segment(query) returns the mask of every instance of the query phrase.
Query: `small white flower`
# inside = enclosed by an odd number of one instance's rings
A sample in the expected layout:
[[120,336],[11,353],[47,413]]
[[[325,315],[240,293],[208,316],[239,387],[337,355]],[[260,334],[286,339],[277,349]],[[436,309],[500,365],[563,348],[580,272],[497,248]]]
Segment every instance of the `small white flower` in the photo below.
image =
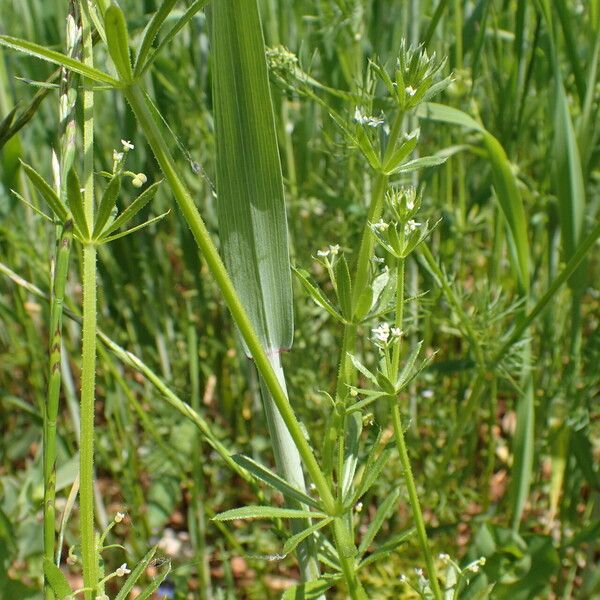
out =
[[389,223],[386,222],[381,219],[378,222],[371,224],[371,228],[375,231],[383,232],[387,230],[389,227]]
[[363,504],[362,502],[358,502],[355,506],[355,510],[358,514],[359,513],[361,512],[363,508]]
[[340,250],[340,246],[337,244],[333,245],[330,245],[329,248],[329,252],[330,252],[332,256],[334,256],[338,255]]
[[388,342],[390,335],[390,329],[389,324],[384,322],[377,327],[372,329],[372,333],[376,342],[380,342],[384,344]]
[[474,563],[474,564],[469,565],[468,570],[474,573],[478,573],[480,570],[480,568],[478,564]]
[[416,90],[411,86],[407,86],[405,89],[406,94],[411,97],[412,97],[416,94]]
[[386,260],[382,257],[374,256],[372,259],[373,262],[377,264],[383,264],[385,261]]
[[315,484],[311,482],[309,486],[309,490],[312,492],[315,492],[317,489]]
[[385,121],[381,118],[365,115],[363,115],[358,107],[356,106],[354,116],[354,121],[360,125],[364,125],[375,128],[385,124]]
[[417,128],[408,134],[406,134],[405,139],[408,141],[412,140],[419,137],[420,133],[420,128]]
[[116,151],[118,150],[113,150],[113,161],[116,162],[121,162],[123,158],[124,154],[121,152]]
[[405,228],[405,234],[408,235],[414,231],[419,227],[421,226],[421,223],[419,223],[411,219],[406,223]]
[[402,331],[399,327],[392,327],[390,330],[391,337],[394,338],[399,338],[401,337],[403,332]]
[[433,397],[434,395],[434,394],[433,390],[429,389],[425,389],[427,390],[423,390],[421,394],[423,397],[424,398],[429,399]]
[[330,252],[330,250],[326,249],[328,250],[318,250],[317,252],[317,256],[320,257],[324,257],[322,258],[329,256]]
[[415,574],[419,577],[423,577],[423,570],[420,568],[415,568]]
[[406,575],[402,574],[399,579],[401,583],[408,583],[408,577]]
[[445,563],[449,562],[450,558],[450,556],[446,553],[440,553],[438,557],[440,561],[441,561]]
[[130,141],[121,139],[121,141],[123,148],[124,151],[126,152],[134,149],[134,146]]
[[115,523],[119,523],[122,522],[125,516],[125,514],[121,512],[117,512],[114,518]]
[[116,571],[116,575],[119,577],[123,577],[123,576],[131,573],[131,570],[127,568],[127,563],[123,563]]

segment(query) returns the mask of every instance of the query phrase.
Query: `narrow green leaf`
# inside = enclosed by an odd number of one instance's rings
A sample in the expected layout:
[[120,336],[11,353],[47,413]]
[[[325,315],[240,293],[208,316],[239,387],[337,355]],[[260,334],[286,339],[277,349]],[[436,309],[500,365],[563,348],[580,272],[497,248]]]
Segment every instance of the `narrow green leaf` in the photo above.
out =
[[368,368],[364,366],[360,360],[352,354],[348,353],[349,356],[355,368],[364,376],[375,385],[379,385],[378,384],[377,376],[371,372]]
[[371,284],[362,290],[354,308],[354,313],[352,316],[352,320],[359,323],[363,321],[368,315],[374,300],[374,292],[373,285]]
[[129,596],[129,594],[137,582],[149,565],[158,547],[154,545],[136,566],[126,580],[119,592],[115,597],[115,600],[126,600]]
[[313,600],[317,598],[321,598],[326,591],[333,586],[336,580],[341,577],[336,577],[334,578],[322,578],[295,585],[287,590],[286,590],[281,599],[282,600]]
[[180,30],[203,8],[210,0],[195,0],[185,12],[164,36],[156,47],[149,50],[147,59],[143,64],[143,66],[136,64],[136,75],[143,75],[151,65],[155,59],[164,48],[170,44],[170,43]]
[[45,220],[53,224],[55,221],[34,205],[30,203],[17,192],[11,189],[11,192],[16,198],[27,206],[37,214]]
[[74,223],[85,240],[89,239],[89,229],[84,209],[84,200],[81,191],[81,185],[75,169],[71,168],[67,177],[67,199],[73,218]]
[[401,164],[396,168],[390,171],[386,174],[402,174],[411,172],[444,164],[448,160],[448,155],[444,153],[444,154],[428,156],[415,159]]
[[379,546],[366,558],[359,564],[361,569],[373,563],[381,560],[390,554],[407,541],[415,532],[415,527],[408,530],[391,538]]
[[307,538],[315,533],[315,532],[328,525],[333,521],[333,517],[328,517],[328,518],[320,520],[313,524],[311,526],[292,536],[284,543],[283,553],[286,555],[290,554],[295,551],[298,545],[304,541]]
[[151,583],[146,586],[140,593],[140,594],[136,596],[136,600],[146,600],[151,597],[165,579],[171,570],[171,561],[166,559],[162,572],[153,579]]
[[177,0],[164,0],[159,8],[153,15],[145,29],[142,35],[142,42],[137,53],[135,60],[135,66],[134,70],[136,75],[141,74],[141,68],[144,64],[154,41],[158,33],[164,22],[177,2]]
[[314,301],[328,312],[335,319],[344,324],[346,321],[343,317],[335,308],[320,289],[310,281],[308,273],[304,270],[295,268],[293,266],[293,271],[300,281],[306,292],[312,297]]
[[351,490],[358,462],[358,456],[360,444],[360,438],[362,430],[362,414],[356,412],[347,416],[346,420],[347,438],[345,449],[342,483],[342,497],[344,500]]
[[517,405],[516,418],[517,424],[513,444],[514,465],[512,471],[512,486],[511,490],[512,508],[512,522],[513,530],[517,531],[521,519],[531,484],[534,455],[534,431],[535,417],[533,383],[531,375],[529,375],[526,382],[524,391]]
[[361,541],[358,551],[358,556],[362,557],[369,547],[375,538],[377,534],[394,509],[398,498],[400,494],[399,488],[395,488],[391,493],[386,496],[379,506],[374,517],[366,531]]
[[97,213],[94,225],[93,236],[96,239],[102,232],[111,215],[112,211],[115,206],[121,186],[121,178],[118,176],[114,176],[108,184],[103,194]]
[[102,243],[107,243],[126,236],[131,234],[139,230],[147,227],[163,219],[170,213],[170,209],[165,212],[141,224],[122,232],[108,236],[104,237],[104,236],[98,240]]
[[222,253],[233,283],[264,347],[270,351],[291,348],[293,334],[293,308],[287,227],[281,169],[265,56],[263,36],[256,0],[239,0],[214,3],[212,13],[213,98],[215,117],[217,184],[217,212]]
[[241,508],[225,511],[216,515],[212,520],[217,521],[224,521],[242,519],[304,519],[315,518],[320,519],[327,518],[326,514],[319,512],[314,512],[303,510],[291,509],[267,506],[247,506]]
[[45,557],[43,564],[44,575],[52,588],[52,591],[58,596],[59,600],[62,600],[66,597],[72,594],[72,589],[62,571],[53,562],[46,558]]
[[154,197],[162,181],[162,180],[151,185],[130,204],[115,220],[106,230],[105,235],[109,235],[121,227],[125,225],[135,217]]
[[384,173],[391,174],[399,168],[404,160],[408,157],[415,148],[418,142],[418,135],[413,135],[412,137],[402,142],[393,152],[383,166]]
[[278,475],[269,469],[250,458],[240,454],[232,456],[232,460],[256,477],[282,493],[288,499],[294,500],[321,510],[321,507],[318,502],[306,494],[292,486]]
[[133,78],[129,48],[129,39],[126,21],[123,12],[118,6],[111,4],[105,12],[104,19],[108,50],[117,71],[124,82],[131,82]]
[[68,217],[68,212],[56,193],[38,172],[29,165],[21,162],[27,176],[37,190],[42,196],[61,223],[64,223]]
[[341,255],[337,260],[334,267],[337,297],[341,310],[342,316],[347,320],[352,320],[352,288],[349,269],[345,256]]
[[24,40],[4,35],[0,35],[0,45],[20,51],[30,56],[63,66],[74,72],[78,73],[94,81],[107,84],[114,87],[119,87],[119,82],[115,79],[101,71],[88,66],[59,52],[53,51],[37,44]]
[[360,483],[357,487],[357,491],[352,500],[352,505],[356,504],[361,497],[367,492],[379,477],[384,467],[394,450],[393,444],[387,444],[382,450],[376,459],[367,461]]

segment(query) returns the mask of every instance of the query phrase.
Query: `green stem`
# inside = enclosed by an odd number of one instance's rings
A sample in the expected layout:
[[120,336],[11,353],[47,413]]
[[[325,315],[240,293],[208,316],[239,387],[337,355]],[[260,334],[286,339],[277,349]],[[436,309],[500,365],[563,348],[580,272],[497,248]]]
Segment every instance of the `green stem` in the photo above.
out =
[[[421,551],[423,556],[434,596],[438,600],[442,600],[442,596],[438,581],[434,562],[431,553],[419,499],[413,475],[403,430],[399,405],[397,396],[389,396],[396,445],[403,470],[403,474],[407,488],[413,518]],[[405,259],[399,258],[396,265],[397,281],[395,326],[402,331],[404,310],[404,291]],[[399,369],[401,348],[401,338],[398,338],[393,349],[391,375],[394,382],[397,378]]]
[[396,443],[408,492],[412,515],[414,520],[418,539],[425,562],[432,590],[436,600],[442,600],[442,595],[437,577],[435,565],[430,551],[428,538],[412,471],[409,457],[405,441],[399,406],[396,398],[391,397],[390,400],[393,424]]
[[[94,589],[97,582],[97,562],[95,548],[94,517],[93,469],[94,451],[94,418],[96,351],[96,247],[91,244],[85,244],[83,252],[83,349],[82,351],[80,433],[80,519],[84,586]],[[91,592],[86,592],[86,598],[92,598]]]
[[[54,562],[56,525],[55,520],[56,472],[56,424],[58,412],[61,383],[61,369],[62,321],[64,296],[72,237],[72,223],[69,219],[63,226],[58,242],[51,299],[49,379],[44,424],[43,460],[44,468],[44,556],[47,561]],[[53,600],[55,596],[49,582],[45,580],[45,597],[49,600]]]
[[[96,280],[96,246],[85,243],[83,250],[83,309],[80,428],[80,521],[84,586],[92,591],[85,591],[85,600],[91,600],[98,580],[98,564],[96,555],[94,522],[94,423],[97,317]],[[94,202],[93,173],[94,99],[93,82],[84,78],[83,107],[83,140],[84,160],[82,181],[84,188],[84,211],[90,232],[93,228]],[[82,11],[83,62],[89,66],[93,66],[91,28],[84,11]]]
[[331,514],[335,509],[335,502],[324,475],[320,468],[286,395],[283,390],[245,310],[242,305],[207,229],[188,191],[179,176],[169,150],[165,147],[163,135],[153,117],[143,92],[136,84],[124,90],[125,95],[141,127],[168,182],[212,275],[215,280],[248,348],[281,416],[287,427],[305,466],[320,495],[325,511]]
[[338,552],[340,563],[348,589],[348,592],[352,600],[367,600],[367,595],[358,577],[355,561],[357,551],[349,529],[345,523],[343,517],[336,517],[333,523],[334,538]]

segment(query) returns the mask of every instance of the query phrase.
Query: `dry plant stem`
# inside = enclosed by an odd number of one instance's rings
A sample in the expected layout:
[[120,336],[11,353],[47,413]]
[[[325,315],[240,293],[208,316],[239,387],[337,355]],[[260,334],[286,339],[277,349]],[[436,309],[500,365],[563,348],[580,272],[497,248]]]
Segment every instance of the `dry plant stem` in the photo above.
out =
[[[97,320],[96,279],[96,247],[90,243],[85,243],[83,249],[83,312],[80,428],[80,521],[84,586],[94,591],[98,580],[94,525],[94,418]],[[93,223],[94,204],[93,175],[93,115],[94,99],[93,84],[90,80],[84,79],[83,104],[83,134],[84,164],[82,181],[84,188],[84,211],[88,224]],[[93,67],[92,47],[90,26],[84,11],[82,11],[83,37],[83,63]],[[85,591],[85,600],[92,600],[93,591]]]
[[[431,553],[420,503],[413,475],[405,440],[400,411],[399,400],[396,396],[390,396],[389,398],[396,444],[409,497],[410,505],[420,547],[425,563],[432,591],[436,600],[442,600],[442,595],[437,576],[435,565]],[[395,326],[402,331],[404,310],[404,295],[405,259],[397,259],[396,273],[397,277]],[[392,378],[396,379],[399,371],[401,347],[401,338],[398,339],[393,349],[392,360]]]

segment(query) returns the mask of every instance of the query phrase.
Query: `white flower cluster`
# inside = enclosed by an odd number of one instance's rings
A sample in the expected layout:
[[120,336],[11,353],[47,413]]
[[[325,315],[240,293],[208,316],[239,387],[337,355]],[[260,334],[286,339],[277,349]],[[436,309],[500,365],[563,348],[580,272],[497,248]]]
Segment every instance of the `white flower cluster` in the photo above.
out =
[[421,223],[417,222],[416,221],[411,219],[405,225],[404,229],[405,235],[408,235],[414,231],[419,227],[421,226]]
[[317,252],[317,256],[323,258],[325,258],[329,256],[335,256],[339,254],[340,250],[340,246],[337,244],[333,245],[329,245],[327,249],[323,250],[318,250]]
[[377,327],[372,329],[373,339],[376,343],[386,345],[390,341],[401,337],[402,333],[401,329],[397,327],[391,327],[388,323],[384,322]]
[[365,115],[362,113],[358,107],[355,107],[354,120],[357,124],[364,125],[374,128],[379,127],[385,124],[384,118]]

